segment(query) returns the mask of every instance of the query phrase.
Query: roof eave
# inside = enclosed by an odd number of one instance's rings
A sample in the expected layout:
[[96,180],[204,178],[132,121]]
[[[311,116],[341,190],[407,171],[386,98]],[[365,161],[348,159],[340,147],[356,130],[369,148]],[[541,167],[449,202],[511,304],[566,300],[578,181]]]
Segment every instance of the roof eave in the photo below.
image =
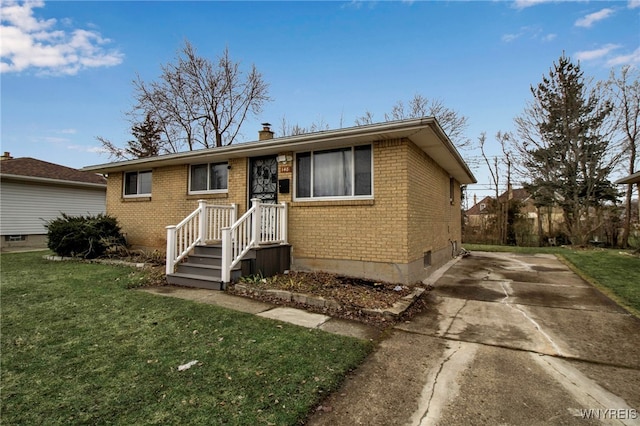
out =
[[83,182],[57,179],[38,177],[20,175],[10,174],[0,174],[0,179],[5,180],[21,181],[37,183],[52,184],[70,186],[92,188],[106,189],[106,183],[102,184],[87,182]]
[[285,137],[267,140],[242,143],[229,146],[177,153],[85,167],[81,170],[103,173],[119,172],[137,169],[185,164],[196,161],[211,161],[242,157],[269,155],[284,151],[300,151],[310,149],[325,149],[336,148],[342,145],[394,139],[405,137],[410,139],[462,184],[477,183],[476,179],[448,137],[433,117],[426,117],[417,119],[389,122]]
[[640,183],[640,171],[637,172],[630,175],[620,179],[614,182],[616,184],[631,184]]

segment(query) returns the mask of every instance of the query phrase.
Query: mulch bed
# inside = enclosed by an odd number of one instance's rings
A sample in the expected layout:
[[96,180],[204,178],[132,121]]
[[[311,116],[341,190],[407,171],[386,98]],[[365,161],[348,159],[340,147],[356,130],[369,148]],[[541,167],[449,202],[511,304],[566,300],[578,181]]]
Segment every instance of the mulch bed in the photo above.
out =
[[[412,293],[415,286],[410,286],[343,276],[322,272],[300,272],[292,271],[286,274],[280,274],[270,278],[252,277],[245,278],[240,281],[246,287],[264,290],[269,289],[282,290],[335,300],[342,308],[335,309],[305,305],[292,301],[287,301],[261,293],[241,293],[246,296],[276,304],[298,307],[311,311],[341,318],[354,320],[383,328],[390,326],[400,321],[405,321],[424,307],[424,295],[417,300],[404,314],[394,318],[365,311],[370,310],[389,308],[406,296]],[[227,291],[231,293],[236,292],[232,285]]]

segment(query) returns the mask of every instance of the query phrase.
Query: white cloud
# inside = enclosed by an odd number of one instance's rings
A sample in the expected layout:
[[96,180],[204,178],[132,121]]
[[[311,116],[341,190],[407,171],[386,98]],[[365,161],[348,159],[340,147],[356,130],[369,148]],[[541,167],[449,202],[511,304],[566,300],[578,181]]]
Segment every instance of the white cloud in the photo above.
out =
[[544,31],[542,29],[535,26],[522,26],[517,33],[511,33],[503,34],[501,38],[502,42],[508,43],[512,42],[520,38],[525,37],[531,40],[540,40],[544,42],[548,42],[554,40],[557,35],[552,33],[544,35]]
[[501,41],[508,43],[513,41],[521,37],[522,33],[518,33],[516,34],[504,34],[501,39],[503,40]]
[[611,16],[614,12],[614,10],[610,8],[606,8],[596,12],[592,13],[585,16],[579,19],[575,22],[575,26],[589,28],[595,23]]
[[640,47],[631,53],[627,55],[619,55],[612,58],[607,61],[607,66],[611,67],[616,66],[631,65],[636,64],[640,64]]
[[33,0],[20,3],[11,0],[2,2],[2,42],[0,72],[18,72],[34,68],[40,74],[65,75],[75,75],[78,71],[88,68],[119,65],[125,56],[117,50],[105,50],[103,46],[110,43],[109,39],[103,38],[98,32],[81,29],[74,29],[70,32],[54,28],[57,23],[56,19],[41,19],[33,16],[33,9],[43,7],[45,2],[38,0]]
[[640,0],[629,0],[628,3],[627,7],[630,9],[632,9],[640,7]]
[[62,144],[70,142],[69,138],[58,137],[52,136],[39,136],[41,137],[37,137],[37,139],[51,144]]
[[539,5],[544,3],[548,3],[553,2],[558,0],[517,0],[513,3],[513,7],[517,9],[522,9]]
[[101,154],[108,153],[108,151],[102,147],[93,146],[75,145],[68,145],[66,148],[70,150],[83,152],[92,153],[96,153]]
[[586,61],[599,59],[604,57],[610,53],[614,50],[619,48],[619,45],[612,44],[608,44],[600,48],[587,51],[580,51],[575,54],[576,59]]

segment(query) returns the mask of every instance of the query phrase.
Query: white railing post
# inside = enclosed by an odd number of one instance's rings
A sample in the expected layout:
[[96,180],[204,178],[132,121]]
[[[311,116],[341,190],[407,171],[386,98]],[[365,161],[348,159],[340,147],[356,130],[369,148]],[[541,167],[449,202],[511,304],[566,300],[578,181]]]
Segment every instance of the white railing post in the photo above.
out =
[[176,243],[176,225],[166,226],[167,234],[166,261],[166,274],[172,274],[174,271],[175,261],[176,255],[175,251]]
[[221,271],[221,281],[226,284],[230,282],[231,274],[230,267],[232,260],[232,240],[231,236],[232,232],[230,227],[226,227],[222,229],[222,248]]
[[233,225],[237,220],[237,218],[238,204],[234,204],[236,203],[230,205],[232,206],[230,221],[230,225],[229,226]]
[[280,227],[281,235],[279,236],[282,241],[282,244],[286,244],[288,243],[287,238],[288,240],[288,225],[287,218],[288,220],[287,214],[288,216],[287,207],[287,203],[284,202],[280,204],[282,205],[280,221]]
[[209,226],[208,221],[207,203],[206,200],[198,200],[199,209],[198,238],[200,244],[205,244],[207,238],[208,226]]
[[260,199],[255,198],[251,199],[252,207],[256,207],[254,212],[252,216],[251,231],[253,239],[253,245],[258,246],[261,242],[261,213],[262,215],[261,208],[261,203]]

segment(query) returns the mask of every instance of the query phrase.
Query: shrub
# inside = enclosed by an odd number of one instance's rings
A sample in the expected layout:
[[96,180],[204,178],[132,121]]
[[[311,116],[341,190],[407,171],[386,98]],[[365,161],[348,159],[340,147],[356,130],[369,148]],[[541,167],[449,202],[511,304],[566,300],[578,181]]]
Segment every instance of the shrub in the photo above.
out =
[[126,241],[115,218],[101,214],[94,216],[72,216],[62,213],[61,217],[49,221],[45,226],[48,231],[48,247],[57,254],[61,256],[66,256],[88,258],[94,258],[103,255],[107,249],[115,245],[125,245]]

